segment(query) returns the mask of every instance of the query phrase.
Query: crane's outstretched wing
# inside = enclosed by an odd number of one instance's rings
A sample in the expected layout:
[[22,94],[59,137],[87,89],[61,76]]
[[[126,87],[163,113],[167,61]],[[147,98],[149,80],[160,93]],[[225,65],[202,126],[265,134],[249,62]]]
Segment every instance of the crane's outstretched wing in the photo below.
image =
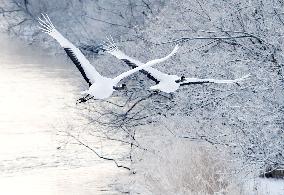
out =
[[[125,53],[118,49],[113,40],[111,39],[107,45],[105,47],[106,52],[125,62],[127,65],[134,69],[142,65],[143,65],[143,63],[126,55]],[[230,80],[207,79],[191,78],[187,78],[181,79],[184,81],[180,81],[180,86],[195,84],[216,83],[225,83],[223,84],[237,83],[244,80],[250,76],[251,75],[246,75],[243,77],[238,79]],[[162,81],[168,82],[170,76],[176,76],[174,75],[170,75],[162,72],[154,68],[151,67],[146,67],[139,71],[143,73],[147,76],[147,77],[156,82],[156,84],[160,83]]]
[[[105,46],[106,52],[123,61],[130,67],[133,69],[144,64],[138,60],[131,58],[131,57],[126,55],[125,53],[118,49],[113,40],[109,40],[109,41],[108,45]],[[152,80],[157,84],[161,81],[167,78],[168,74],[162,72],[154,68],[150,67],[147,67],[139,71],[141,72],[147,76],[148,78]]]
[[57,40],[57,41],[64,49],[67,54],[72,61],[76,66],[81,73],[86,82],[90,85],[89,86],[97,80],[98,80],[102,77],[90,63],[78,48],[77,48],[60,33],[56,30],[50,19],[47,14],[42,14],[43,19],[39,18],[38,17],[38,21],[40,25],[39,27],[43,32],[48,34],[52,37]]
[[180,82],[180,84],[181,86],[195,84],[213,83],[220,83],[227,84],[234,83],[238,83],[248,78],[249,76],[250,78],[250,74],[249,74],[247,75],[246,75],[240,78],[232,80],[225,80],[211,79],[207,79],[191,78],[185,78],[184,81]]
[[118,76],[113,79],[116,84],[121,80],[126,77],[138,71],[149,67],[155,64],[157,64],[163,62],[168,59],[172,56],[178,51],[179,47],[180,46],[176,45],[172,52],[168,55],[163,58],[152,60],[148,62],[133,69],[123,73],[122,74]]

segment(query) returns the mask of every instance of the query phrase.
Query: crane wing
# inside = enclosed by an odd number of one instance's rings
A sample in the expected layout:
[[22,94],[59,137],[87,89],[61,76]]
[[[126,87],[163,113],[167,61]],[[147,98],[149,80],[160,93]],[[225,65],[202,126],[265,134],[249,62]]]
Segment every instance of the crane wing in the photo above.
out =
[[[138,67],[144,64],[138,60],[126,55],[125,53],[118,49],[116,45],[112,42],[110,40],[110,42],[106,48],[106,52],[121,60],[127,64],[127,65],[133,69]],[[154,68],[150,67],[147,67],[139,71],[141,72],[147,76],[148,78],[152,80],[157,84],[162,80],[166,79],[169,75],[158,70]]]
[[172,52],[168,55],[162,58],[158,59],[152,60],[133,69],[123,73],[120,75],[114,78],[115,83],[117,83],[124,78],[134,73],[143,69],[148,68],[153,65],[156,64],[163,62],[170,58],[172,56],[178,51],[179,47],[180,46],[176,45]]
[[102,76],[96,71],[95,67],[90,64],[90,63],[79,49],[77,48],[69,41],[59,32],[56,29],[52,23],[50,19],[47,14],[42,14],[43,18],[42,20],[40,17],[38,21],[40,25],[39,27],[43,32],[48,34],[56,40],[64,49],[66,53],[72,61],[76,66],[85,80],[89,85],[89,86],[97,80],[99,80]]
[[195,84],[213,83],[219,83],[219,84],[221,83],[225,84],[236,83],[240,82],[248,78],[249,76],[250,78],[250,74],[249,74],[247,75],[246,75],[240,78],[231,80],[227,80],[211,79],[207,79],[191,78],[185,78],[185,80],[179,84],[182,85],[180,86]]

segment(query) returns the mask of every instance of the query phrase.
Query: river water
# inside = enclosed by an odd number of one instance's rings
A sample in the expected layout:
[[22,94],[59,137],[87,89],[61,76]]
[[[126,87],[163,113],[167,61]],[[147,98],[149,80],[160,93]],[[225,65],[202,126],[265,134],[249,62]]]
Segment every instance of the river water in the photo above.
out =
[[86,121],[80,117],[76,110],[76,101],[80,96],[79,92],[85,89],[84,82],[76,68],[70,63],[64,55],[53,56],[35,46],[28,46],[18,41],[12,41],[1,35],[0,36],[0,47],[2,48],[0,54],[0,194],[7,195],[21,195],[28,194],[55,195],[116,194],[120,194],[114,190],[114,184],[119,175],[126,173],[114,167],[113,163],[99,160],[95,155],[80,146],[74,145],[62,145],[65,139],[57,134],[58,129],[63,129],[71,125],[76,127],[84,125]]

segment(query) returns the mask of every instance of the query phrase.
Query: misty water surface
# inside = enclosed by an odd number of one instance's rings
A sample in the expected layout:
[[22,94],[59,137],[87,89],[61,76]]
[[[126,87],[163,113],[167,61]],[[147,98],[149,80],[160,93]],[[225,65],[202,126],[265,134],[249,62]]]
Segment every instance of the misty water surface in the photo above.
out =
[[80,91],[86,87],[77,70],[72,65],[64,55],[53,56],[36,46],[28,46],[18,41],[12,41],[1,35],[0,44],[2,49],[0,55],[0,152],[0,194],[63,194],[111,194],[110,190],[110,186],[114,178],[119,171],[112,164],[101,161],[93,154],[80,146],[66,146],[62,145],[62,140],[66,139],[58,135],[58,130],[66,130],[66,127],[70,125],[77,127],[85,125],[86,121],[82,118],[76,109],[76,101],[80,96]]

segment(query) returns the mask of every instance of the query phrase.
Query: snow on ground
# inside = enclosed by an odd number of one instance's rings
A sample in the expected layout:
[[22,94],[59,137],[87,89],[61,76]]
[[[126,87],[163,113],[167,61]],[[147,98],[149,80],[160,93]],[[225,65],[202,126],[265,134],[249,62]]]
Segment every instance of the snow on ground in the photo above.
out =
[[272,179],[260,178],[256,178],[258,179],[251,180],[247,182],[244,188],[244,194],[251,195],[256,195],[254,194],[261,195],[284,195],[284,179]]

